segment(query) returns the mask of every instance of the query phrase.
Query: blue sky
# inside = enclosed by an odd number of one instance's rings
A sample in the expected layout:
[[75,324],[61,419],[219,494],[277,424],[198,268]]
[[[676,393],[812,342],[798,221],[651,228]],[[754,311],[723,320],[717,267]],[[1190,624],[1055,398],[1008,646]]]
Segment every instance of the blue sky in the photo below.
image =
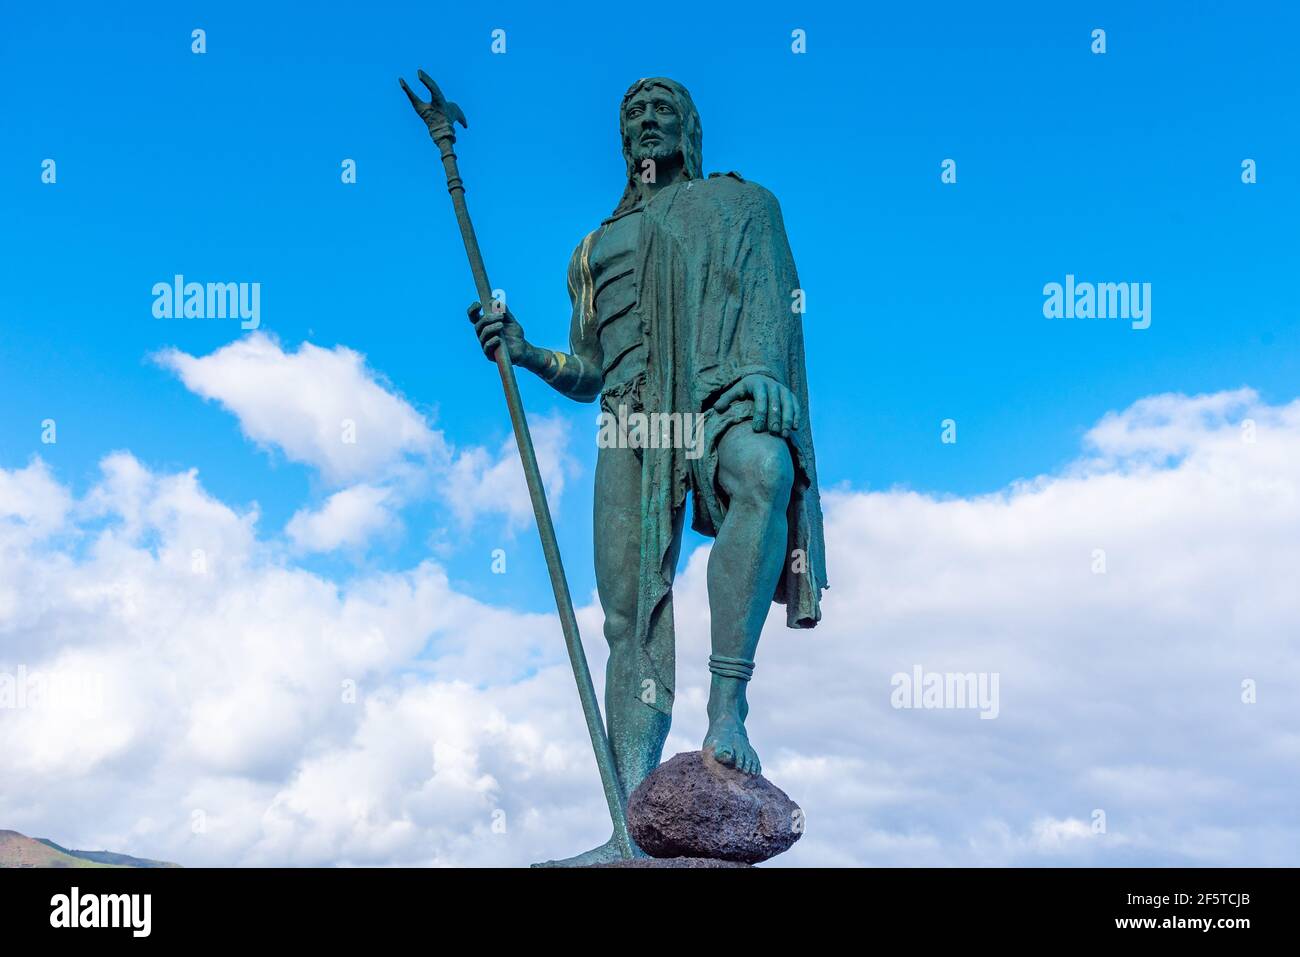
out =
[[[1295,863],[1294,733],[1300,677],[1287,650],[1300,524],[1300,321],[1294,293],[1300,215],[1297,8],[1292,4],[1148,3],[837,5],[750,2],[740,16],[707,4],[662,21],[627,3],[588,14],[551,4],[322,4],[300,9],[265,3],[13,6],[0,29],[0,309],[0,665],[96,666],[127,701],[84,747],[55,726],[0,722],[0,740],[29,783],[0,802],[0,824],[79,845],[208,863],[524,862],[599,838],[600,807],[532,523],[490,507],[510,478],[505,403],[463,313],[474,293],[434,148],[396,83],[426,68],[470,118],[457,146],[490,276],[536,343],[560,348],[567,338],[566,266],[572,247],[612,209],[622,190],[616,107],[631,81],[658,73],[684,82],[702,113],[705,170],[741,172],[778,196],[809,305],[804,320],[813,431],[827,503],[830,591],[822,627],[764,642],[770,684],[755,680],[753,728],[768,767],[830,822],[791,853],[799,863]],[[597,674],[603,653],[590,559],[595,406],[573,404],[522,373],[523,400],[547,448],[569,460],[554,506],[573,593]],[[1006,699],[998,722],[890,710],[888,675],[917,666],[1002,673]],[[250,338],[234,320],[154,319],[152,285],[180,273],[189,280],[261,283],[261,328]],[[1082,281],[1151,283],[1152,324],[1043,318],[1043,287],[1070,274]],[[337,450],[311,444],[310,418],[328,419],[334,401],[372,401],[366,422],[392,425],[386,472],[329,474]],[[682,570],[680,711],[668,752],[698,746],[705,639],[702,567]],[[289,548],[294,524],[351,488],[379,496],[386,527],[349,548]],[[415,756],[453,741],[467,769],[420,790],[365,744],[393,736]],[[341,676],[370,676],[365,715],[322,706]],[[497,805],[537,825],[505,851],[482,828]],[[211,543],[217,580],[173,579],[195,539]],[[374,786],[376,818],[358,826],[326,798]],[[1095,807],[1112,813],[1114,844],[1084,847]],[[226,823],[199,847],[188,830],[193,807]],[[1255,709],[1237,701],[1241,680],[1267,680]],[[1088,571],[1096,547],[1109,549],[1113,576]],[[1260,424],[1259,445],[1237,441],[1243,417]],[[404,858],[394,849],[412,825],[424,836]],[[510,574],[491,574],[494,548],[509,552]],[[957,183],[940,183],[942,160],[957,161]],[[191,53],[192,29],[206,30],[207,53]],[[342,160],[356,160],[357,183],[340,182]],[[1094,28],[1106,30],[1106,54],[1089,51]],[[807,53],[791,53],[793,29],[807,31]],[[40,442],[46,418],[57,420],[57,444]],[[1257,162],[1258,183],[1240,181],[1245,158]],[[41,183],[44,159],[57,161],[57,183]],[[959,441],[939,441],[950,417]]]
[[[621,188],[615,112],[623,88],[639,75],[669,74],[688,84],[703,115],[706,169],[739,171],[779,196],[809,302],[805,326],[818,457],[824,483],[970,494],[1060,466],[1098,415],[1146,393],[1254,386],[1271,398],[1292,394],[1300,323],[1290,291],[1299,215],[1294,122],[1294,9],[1282,4],[1243,16],[1229,4],[951,5],[850,10],[754,3],[741,18],[702,6],[682,24],[647,26],[637,7],[609,7],[592,19],[523,5],[320,4],[307,16],[256,3],[143,5],[127,15],[95,4],[58,19],[17,7],[3,36],[6,148],[2,154],[6,330],[0,354],[0,464],[13,467],[40,451],[66,480],[85,482],[106,450],[124,447],[157,466],[198,466],[204,483],[225,500],[259,503],[269,525],[283,523],[311,490],[309,471],[256,450],[225,411],[200,401],[146,357],[164,346],[205,355],[241,334],[233,322],[154,320],[150,286],[172,276],[262,283],[262,327],[289,349],[304,341],[353,347],[455,442],[495,444],[508,434],[495,374],[476,356],[462,309],[474,294],[431,145],[395,83],[424,66],[464,108],[472,125],[458,145],[490,274],[536,341],[558,347],[566,338],[565,262],[575,242],[611,209]],[[1153,283],[1152,328],[1043,319],[1041,286],[1064,276]],[[560,507],[575,590],[590,589],[586,488]],[[523,394],[534,415],[557,409],[587,435],[592,414],[528,380]],[[410,541],[374,561],[409,561],[423,545],[418,514]],[[472,536],[460,571],[475,580],[481,543]],[[40,446],[39,422],[58,420],[59,445]],[[941,419],[958,421],[957,445],[939,443]],[[808,54],[790,53],[792,28],[808,30]],[[1107,29],[1107,54],[1089,53],[1092,28]],[[1259,183],[1240,183],[1240,160],[1257,160]],[[942,159],[958,161],[958,184],[940,184]],[[40,161],[58,161],[57,185],[40,183]],[[507,30],[507,54],[490,53],[490,30]],[[340,184],[342,159],[357,160],[358,183]],[[190,53],[193,27],[207,30],[208,53]],[[524,600],[545,609],[544,579]],[[575,442],[588,476],[595,449]]]

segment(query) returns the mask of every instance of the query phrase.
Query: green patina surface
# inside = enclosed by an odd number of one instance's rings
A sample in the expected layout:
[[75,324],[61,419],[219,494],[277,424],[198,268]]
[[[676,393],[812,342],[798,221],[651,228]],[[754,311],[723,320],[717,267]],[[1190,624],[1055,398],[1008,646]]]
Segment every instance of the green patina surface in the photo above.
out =
[[[567,276],[572,309],[568,349],[555,351],[534,345],[510,310],[470,305],[469,314],[485,354],[502,365],[525,368],[566,396],[583,402],[598,401],[609,422],[633,420],[635,428],[602,427],[594,495],[596,576],[610,650],[605,693],[606,734],[592,733],[599,764],[610,751],[616,768],[615,835],[609,843],[563,863],[598,863],[627,855],[621,804],[660,761],[670,724],[676,682],[672,593],[687,498],[691,498],[694,529],[716,538],[707,564],[712,646],[708,725],[703,745],[723,764],[756,775],[762,766],[746,731],[747,689],[763,624],[772,601],[784,604],[789,628],[812,628],[820,618],[820,594],[827,584],[821,512],[810,423],[801,320],[803,297],[776,197],[735,173],[703,175],[701,119],[686,88],[664,77],[633,83],[619,107],[627,185],[611,216],[576,245]],[[441,149],[464,235],[468,221],[451,147],[451,119],[464,120],[422,73],[439,109],[411,98]],[[470,228],[466,241],[482,302],[489,290]],[[554,579],[560,564],[547,518],[539,524]],[[574,665],[590,726],[595,706],[584,691],[585,657]]]

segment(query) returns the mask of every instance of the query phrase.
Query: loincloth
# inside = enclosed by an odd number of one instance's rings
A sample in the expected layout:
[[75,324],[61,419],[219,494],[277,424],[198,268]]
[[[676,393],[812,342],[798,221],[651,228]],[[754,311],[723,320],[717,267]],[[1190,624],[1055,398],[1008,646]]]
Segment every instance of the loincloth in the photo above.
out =
[[[674,511],[684,504],[685,491],[691,492],[693,504],[692,528],[709,537],[716,536],[728,509],[729,497],[718,481],[718,450],[722,438],[732,426],[752,421],[753,400],[745,399],[732,403],[724,413],[711,410],[689,413],[699,417],[698,436],[700,449],[694,456],[683,454],[679,459],[685,478],[683,494],[672,503]],[[601,411],[619,421],[633,414],[648,414],[652,412],[645,404],[646,372],[641,371],[628,380],[601,393],[600,402]],[[634,448],[639,461],[644,459],[643,449]]]

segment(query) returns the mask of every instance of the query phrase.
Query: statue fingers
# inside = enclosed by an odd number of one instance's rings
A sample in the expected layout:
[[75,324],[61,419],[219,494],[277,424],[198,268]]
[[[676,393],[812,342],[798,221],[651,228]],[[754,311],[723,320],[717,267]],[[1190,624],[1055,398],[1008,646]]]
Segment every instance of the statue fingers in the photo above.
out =
[[793,393],[788,390],[782,390],[780,432],[782,436],[787,436],[795,426],[797,419],[798,403]]
[[478,301],[474,301],[467,307],[467,315],[472,323],[477,324],[481,316],[481,305]]
[[769,393],[766,383],[762,383],[752,388],[752,395],[754,406],[752,416],[753,428],[755,432],[761,431],[766,427],[768,419]]
[[498,320],[512,327],[518,327],[519,325],[517,320],[508,306],[503,303],[500,303],[492,308],[491,312]]
[[783,431],[785,414],[786,397],[784,388],[778,385],[771,385],[769,389],[769,401],[767,423],[767,431],[775,435],[781,435]]
[[728,388],[714,403],[714,409],[719,413],[724,412],[737,399],[743,397],[744,391],[744,385],[743,380]]

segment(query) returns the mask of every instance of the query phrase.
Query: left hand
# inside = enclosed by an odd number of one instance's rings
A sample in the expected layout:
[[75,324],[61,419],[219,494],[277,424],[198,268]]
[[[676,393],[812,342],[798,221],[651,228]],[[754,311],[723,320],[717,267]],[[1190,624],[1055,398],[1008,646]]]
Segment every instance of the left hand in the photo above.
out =
[[764,431],[787,438],[791,432],[799,427],[801,411],[797,398],[789,388],[772,378],[761,374],[751,374],[743,378],[723,393],[712,408],[723,413],[733,402],[748,398],[753,400],[753,428],[756,433]]

